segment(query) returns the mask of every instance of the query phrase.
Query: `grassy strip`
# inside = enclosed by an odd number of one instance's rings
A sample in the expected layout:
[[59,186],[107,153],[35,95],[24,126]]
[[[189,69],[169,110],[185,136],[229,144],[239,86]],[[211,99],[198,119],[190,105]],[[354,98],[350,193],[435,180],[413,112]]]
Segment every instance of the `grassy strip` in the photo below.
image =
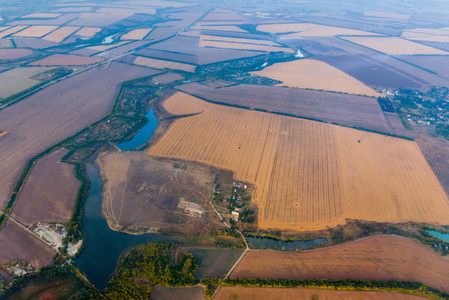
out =
[[[311,288],[315,288],[354,291],[377,291],[396,292],[426,297],[433,299],[449,299],[449,295],[429,286],[419,282],[399,281],[362,280],[335,280],[313,279],[304,280],[294,279],[273,279],[251,278],[228,278],[222,282],[222,286],[241,287],[253,287],[292,288],[300,287]],[[202,283],[209,287],[218,287],[217,284],[221,279],[204,279]],[[213,290],[210,290],[206,293],[210,294]]]

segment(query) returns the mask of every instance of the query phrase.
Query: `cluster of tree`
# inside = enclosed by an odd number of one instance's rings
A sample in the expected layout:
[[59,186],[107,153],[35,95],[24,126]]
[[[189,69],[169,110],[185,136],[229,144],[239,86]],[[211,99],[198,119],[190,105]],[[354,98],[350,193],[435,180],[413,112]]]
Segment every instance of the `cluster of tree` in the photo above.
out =
[[0,230],[2,229],[6,222],[7,218],[7,216],[1,213],[0,214]]
[[439,135],[440,135],[449,140],[449,124],[438,124],[435,129],[436,133]]
[[195,274],[199,266],[199,260],[195,258],[192,254],[184,253],[178,263],[174,263],[173,258],[175,250],[178,244],[170,242],[164,243],[150,243],[139,247],[130,251],[122,261],[119,269],[115,276],[112,278],[104,292],[108,299],[148,299],[155,285],[160,284],[168,286],[179,286],[192,285],[196,283]]
[[[320,288],[330,288],[340,290],[373,290],[392,291],[429,297],[439,299],[449,299],[449,295],[431,287],[418,282],[396,281],[363,280],[335,280],[313,279],[304,280],[292,279],[273,279],[251,278],[228,278],[221,283],[225,286],[258,287],[273,287],[292,288],[297,287]],[[213,280],[209,280],[208,283],[213,283]]]

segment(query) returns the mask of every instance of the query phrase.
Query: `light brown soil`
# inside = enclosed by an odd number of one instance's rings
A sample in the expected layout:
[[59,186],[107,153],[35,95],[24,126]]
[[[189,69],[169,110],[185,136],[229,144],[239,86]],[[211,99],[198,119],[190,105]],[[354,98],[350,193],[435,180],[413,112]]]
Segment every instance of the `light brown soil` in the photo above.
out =
[[402,223],[410,221],[426,223],[448,224],[449,200],[415,142],[328,124],[212,104],[179,92],[164,102],[164,109],[173,114],[200,114],[176,120],[159,140],[148,150],[150,155],[196,161],[235,171],[235,179],[257,185],[254,199],[259,205],[259,227],[264,228],[290,229],[298,231],[314,231],[345,224],[346,218],[370,221]]
[[426,299],[428,298],[391,292],[358,291],[341,291],[321,289],[297,288],[260,288],[238,287],[229,287],[225,286],[220,288],[214,299],[220,300],[229,299],[237,300],[240,299],[252,299],[256,300],[260,299],[299,300],[313,300],[317,299],[324,300],[332,300],[336,299],[347,300],[356,300],[360,299],[367,300],[411,300]]
[[141,40],[150,33],[153,29],[154,28],[145,28],[143,29],[137,29],[122,35],[120,39],[125,40]]
[[341,35],[378,35],[378,34],[365,31],[362,31],[344,28],[307,23],[291,23],[287,24],[273,24],[259,25],[257,28],[258,31],[261,31],[273,33],[279,33],[296,32],[285,36],[286,37],[303,37],[318,36],[325,37]]
[[15,34],[14,35],[14,36],[27,37],[41,37],[49,33],[58,28],[58,26],[31,26]]
[[393,236],[374,236],[357,241],[324,249],[308,251],[300,253],[277,251],[249,251],[243,258],[231,274],[231,278],[280,278],[303,279],[346,279],[369,280],[387,280],[421,282],[445,292],[449,292],[449,262],[442,257],[417,242],[406,238]]
[[204,295],[204,291],[201,286],[187,287],[168,287],[161,285],[157,285],[152,292],[150,298],[152,300],[200,300],[205,299]]
[[65,39],[80,28],[81,27],[71,26],[63,26],[47,35],[42,39],[58,43],[62,42]]
[[0,263],[2,264],[14,261],[25,261],[34,267],[39,268],[52,264],[54,253],[50,248],[31,233],[28,232],[12,221],[8,220],[5,225],[0,231]]
[[33,53],[33,51],[29,49],[0,49],[0,60],[3,60],[16,59],[32,55]]
[[13,211],[13,216],[18,219],[21,223],[29,226],[38,222],[68,222],[72,215],[80,183],[74,176],[74,166],[60,162],[61,158],[69,151],[65,149],[60,149],[39,160],[34,167],[23,189],[18,198]]
[[86,57],[74,55],[55,54],[50,56],[34,62],[29,65],[44,66],[56,66],[81,65],[85,65],[97,63],[103,61],[103,58],[99,57]]
[[153,68],[160,69],[166,69],[164,68],[171,69],[180,70],[188,72],[194,72],[196,66],[192,65],[174,62],[162,60],[155,59],[144,57],[139,56],[134,60],[134,64]]

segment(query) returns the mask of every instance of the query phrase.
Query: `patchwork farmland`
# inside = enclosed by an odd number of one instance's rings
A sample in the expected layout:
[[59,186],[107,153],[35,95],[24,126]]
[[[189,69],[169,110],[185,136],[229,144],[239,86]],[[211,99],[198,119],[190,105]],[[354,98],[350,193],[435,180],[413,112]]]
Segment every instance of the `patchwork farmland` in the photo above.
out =
[[[168,130],[148,152],[149,155],[197,161],[234,171],[237,180],[245,181],[256,184],[254,199],[259,204],[259,227],[264,228],[290,229],[300,231],[320,230],[344,224],[346,218],[371,221],[400,223],[409,221],[439,224],[446,224],[449,211],[448,198],[415,142],[327,124],[211,104],[186,94],[178,93],[164,102],[164,108],[169,112],[176,115],[200,113],[194,116],[176,120]],[[389,173],[388,178],[381,174]]]

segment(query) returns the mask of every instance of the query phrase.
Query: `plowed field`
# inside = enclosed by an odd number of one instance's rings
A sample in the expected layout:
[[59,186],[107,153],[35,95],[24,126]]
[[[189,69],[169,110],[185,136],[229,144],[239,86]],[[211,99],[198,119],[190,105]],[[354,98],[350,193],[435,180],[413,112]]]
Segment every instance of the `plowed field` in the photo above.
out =
[[445,292],[449,292],[449,262],[439,255],[418,243],[409,239],[393,236],[377,236],[325,249],[300,253],[273,251],[251,251],[246,254],[230,275],[234,278],[250,278],[254,277],[265,278],[312,279],[347,279],[370,280],[387,280],[421,282]]
[[415,142],[323,123],[211,104],[191,96],[179,93],[163,102],[165,109],[172,114],[200,114],[175,121],[168,130],[149,151],[150,155],[198,161],[234,171],[237,179],[255,184],[257,188],[253,198],[259,205],[259,227],[266,228],[291,229],[301,231],[323,229],[345,223],[346,218],[383,222],[405,222],[410,221],[443,224],[447,224],[449,211],[448,199],[437,179],[430,168]]

